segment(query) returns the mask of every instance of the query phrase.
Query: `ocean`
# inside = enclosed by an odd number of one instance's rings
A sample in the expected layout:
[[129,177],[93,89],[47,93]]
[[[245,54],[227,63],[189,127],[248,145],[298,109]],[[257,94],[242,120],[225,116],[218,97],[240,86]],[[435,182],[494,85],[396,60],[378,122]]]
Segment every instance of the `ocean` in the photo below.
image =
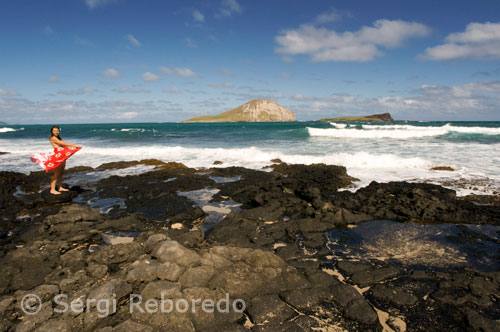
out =
[[[141,123],[103,124],[74,124],[62,125],[61,137],[70,143],[83,145],[83,149],[70,158],[67,167],[80,166],[95,167],[107,162],[155,158],[166,162],[173,161],[197,168],[240,166],[256,169],[262,169],[271,164],[271,159],[279,159],[284,162],[305,164],[320,163],[345,166],[349,175],[360,179],[349,191],[365,186],[371,182],[404,181],[437,183],[456,190],[458,195],[500,193],[500,122],[412,122],[390,123],[348,123],[288,122],[283,123]],[[0,152],[10,152],[0,156],[0,170],[27,173],[42,169],[30,161],[30,154],[36,152],[48,152],[52,150],[48,139],[51,125],[2,125],[0,129]],[[454,171],[439,171],[430,169],[437,166],[450,166]],[[146,167],[135,167],[130,173],[144,172],[150,169]],[[224,162],[219,166],[213,166],[214,161]]]

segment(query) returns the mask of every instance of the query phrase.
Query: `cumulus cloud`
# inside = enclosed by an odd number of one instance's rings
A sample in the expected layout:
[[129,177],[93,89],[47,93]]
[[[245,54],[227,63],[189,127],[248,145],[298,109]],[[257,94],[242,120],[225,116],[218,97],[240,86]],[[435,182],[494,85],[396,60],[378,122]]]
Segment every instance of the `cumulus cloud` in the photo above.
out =
[[145,82],[155,82],[160,80],[160,77],[155,74],[154,74],[150,72],[144,72],[146,73],[142,74],[142,77]]
[[35,101],[23,98],[0,98],[0,114],[2,114],[2,121],[13,123],[27,123],[25,124],[47,123],[49,118],[51,122],[60,123],[92,123],[115,122],[120,120],[152,122],[153,121],[164,121],[173,120],[171,114],[178,114],[180,120],[186,118],[182,113],[183,109],[181,105],[171,103],[167,104],[160,101],[144,101],[140,102],[128,99],[107,100],[100,102],[91,102],[87,100],[77,100],[73,101],[65,100],[53,101],[41,100]]
[[141,47],[141,43],[131,34],[128,34],[126,37],[128,41],[129,41],[131,45],[137,47]]
[[235,0],[223,0],[215,15],[216,19],[217,18],[231,17],[234,13],[240,14],[244,11],[243,10],[239,3]]
[[108,68],[110,69],[106,69],[102,74],[104,76],[110,78],[120,78],[121,76],[121,75],[118,71],[113,68]]
[[15,96],[19,96],[19,93],[17,91],[13,90],[9,90],[1,88],[0,89],[0,96],[8,96],[10,97]]
[[193,10],[192,14],[193,20],[199,23],[204,23],[205,19],[204,15],[198,10]]
[[195,78],[199,77],[199,75],[188,68],[178,68],[172,69],[163,66],[159,69],[164,73],[170,75],[182,77],[188,77]]
[[492,93],[499,94],[499,99],[500,97],[500,81],[496,81],[492,82],[484,82],[470,83],[462,86],[466,89],[472,91],[490,92]]
[[287,30],[282,31],[275,39],[279,46],[275,49],[277,53],[284,55],[289,55],[306,54],[311,56],[312,60],[316,62],[329,61],[349,61],[362,62],[371,61],[383,54],[381,48],[391,49],[401,47],[404,42],[410,38],[426,36],[430,33],[430,28],[420,23],[397,20],[390,20],[382,19],[374,22],[373,26],[369,27],[365,26],[356,31],[347,31],[339,33],[334,30],[320,28],[307,24],[301,26],[297,29]]
[[464,32],[453,33],[447,36],[444,44],[433,47],[427,48],[424,54],[418,57],[425,60],[444,60],[467,59],[492,60],[496,60],[500,59],[500,23],[488,23],[471,23],[467,25]]
[[389,112],[397,119],[419,120],[423,119],[432,120],[451,120],[455,119],[468,120],[474,120],[481,119],[485,120],[500,119],[500,110],[496,107],[500,102],[500,81],[492,82],[476,82],[455,86],[433,85],[422,85],[408,96],[383,96],[375,98],[362,98],[340,93],[324,97],[314,96],[307,96],[300,94],[294,95],[290,99],[298,103],[296,108],[305,114],[312,112],[321,114],[325,117],[332,116],[364,115],[376,113]]
[[82,88],[75,90],[60,90],[58,93],[58,94],[70,96],[75,96],[89,94],[93,93],[97,91],[95,88],[89,87],[84,87],[86,88]]

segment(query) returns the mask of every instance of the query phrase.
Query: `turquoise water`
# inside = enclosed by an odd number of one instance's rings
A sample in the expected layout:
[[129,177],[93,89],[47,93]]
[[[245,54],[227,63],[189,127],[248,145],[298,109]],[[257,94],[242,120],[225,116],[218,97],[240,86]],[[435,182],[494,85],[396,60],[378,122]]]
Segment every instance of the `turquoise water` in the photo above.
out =
[[[273,144],[273,142],[288,143],[304,141],[311,137],[307,128],[332,129],[331,123],[311,122],[287,122],[285,123],[215,123],[211,124],[197,123],[186,124],[182,123],[138,123],[116,124],[69,124],[61,126],[63,130],[61,135],[73,139],[94,140],[109,143],[126,144],[135,143],[194,144],[201,144],[205,146],[232,146],[236,145],[247,146],[256,143]],[[377,123],[376,126],[411,126],[416,130],[421,129],[451,127],[445,133],[428,136],[437,141],[462,142],[500,143],[500,122],[410,122],[408,123]],[[31,125],[19,126],[4,126],[0,132],[0,139],[42,139],[47,138],[51,125]],[[350,123],[348,129],[353,130],[364,130],[362,126],[373,125],[369,123]],[[454,129],[466,129],[475,128],[493,129],[492,133],[484,133],[479,130],[472,130],[468,132],[455,131]],[[16,131],[5,131],[12,128]]]
[[[223,161],[222,166],[241,166],[259,169],[269,165],[271,159],[277,158],[290,163],[321,163],[342,165],[348,168],[348,173],[361,179],[357,187],[367,184],[372,180],[382,181],[399,180],[434,181],[465,181],[477,180],[491,192],[500,178],[500,122],[439,122],[359,123],[354,124],[309,122],[291,122],[287,123],[215,123],[209,124],[153,123],[99,124],[81,124],[61,125],[63,139],[75,144],[84,145],[83,149],[70,159],[69,166],[84,165],[95,167],[105,162],[154,158],[166,161],[181,162],[191,167],[212,167],[214,160]],[[11,153],[0,157],[0,170],[10,170],[28,173],[40,169],[28,159],[31,153],[51,150],[48,138],[51,125],[28,125],[20,126],[0,125],[0,151]],[[454,167],[454,172],[442,172],[430,171],[430,167],[443,165]]]

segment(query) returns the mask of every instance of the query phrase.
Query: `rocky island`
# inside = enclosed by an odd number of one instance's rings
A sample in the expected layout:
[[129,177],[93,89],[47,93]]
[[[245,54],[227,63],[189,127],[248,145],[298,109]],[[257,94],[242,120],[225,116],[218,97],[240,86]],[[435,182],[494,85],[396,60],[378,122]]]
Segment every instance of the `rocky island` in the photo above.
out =
[[285,108],[273,101],[262,99],[256,99],[251,101],[226,112],[216,115],[199,116],[183,121],[184,123],[197,122],[282,122],[295,121],[295,113]]
[[[372,183],[354,193],[342,190],[357,180],[347,174],[345,167],[324,165],[293,165],[274,160],[268,172],[239,167],[217,167],[200,170],[157,160],[106,163],[96,168],[78,167],[67,170],[68,183],[84,183],[57,197],[47,193],[48,174],[42,172],[22,173],[0,172],[0,331],[87,331],[110,332],[133,331],[242,331],[304,331],[498,331],[500,312],[500,204],[497,199],[480,205],[466,198],[458,199],[453,191],[437,185],[400,182]],[[114,171],[138,165],[148,166],[150,170],[142,174],[119,176]],[[161,298],[183,305],[164,313],[155,305]],[[215,311],[213,303],[225,299],[224,310]]]
[[353,117],[343,117],[329,118],[325,118],[318,121],[325,122],[394,122],[394,120],[389,113],[383,113],[381,114],[377,114],[365,116]]

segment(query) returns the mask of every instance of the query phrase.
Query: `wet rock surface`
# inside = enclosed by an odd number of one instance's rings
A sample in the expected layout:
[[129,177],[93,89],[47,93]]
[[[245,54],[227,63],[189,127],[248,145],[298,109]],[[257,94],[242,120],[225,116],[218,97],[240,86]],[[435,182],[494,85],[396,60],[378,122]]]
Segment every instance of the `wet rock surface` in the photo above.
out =
[[344,192],[333,195],[332,200],[334,204],[350,210],[359,211],[372,216],[376,219],[385,219],[399,221],[420,221],[430,223],[440,223],[444,222],[457,223],[470,223],[479,224],[486,223],[500,225],[500,217],[497,206],[485,205],[481,206],[467,200],[458,200],[453,190],[444,188],[438,185],[397,182],[382,183],[372,182],[367,187],[359,189],[356,193]]
[[[140,175],[111,175],[72,189],[65,197],[53,198],[44,193],[50,175],[40,172],[27,175],[0,171],[0,208],[2,212],[0,227],[0,331],[406,331],[496,331],[500,321],[500,271],[494,264],[484,270],[462,265],[436,265],[398,259],[398,252],[391,257],[363,256],[362,252],[355,258],[337,250],[330,232],[340,230],[334,241],[359,247],[347,230],[379,221],[382,230],[386,219],[401,222],[416,221],[427,224],[452,223],[456,229],[446,240],[500,261],[500,214],[495,198],[457,199],[453,191],[435,185],[398,182],[372,184],[353,193],[338,191],[354,182],[343,167],[322,165],[292,165],[276,162],[268,172],[235,167],[196,170],[177,163],[145,160],[105,164],[95,169],[80,167],[68,170],[68,183],[73,175],[83,178],[90,172],[109,172],[145,164],[153,169]],[[208,214],[185,193],[211,188],[212,202],[233,201],[242,204],[207,232],[201,228]],[[40,300],[39,312],[33,316],[22,311],[23,298],[34,293]],[[63,305],[53,299],[64,294],[67,303],[81,300],[80,310],[62,312]],[[175,305],[170,313],[154,306],[160,302]],[[217,307],[219,299],[223,309],[228,303],[228,310],[203,310]],[[487,229],[470,227],[463,224],[489,225]],[[376,242],[381,246],[396,242]],[[186,302],[190,310],[180,310]]]

